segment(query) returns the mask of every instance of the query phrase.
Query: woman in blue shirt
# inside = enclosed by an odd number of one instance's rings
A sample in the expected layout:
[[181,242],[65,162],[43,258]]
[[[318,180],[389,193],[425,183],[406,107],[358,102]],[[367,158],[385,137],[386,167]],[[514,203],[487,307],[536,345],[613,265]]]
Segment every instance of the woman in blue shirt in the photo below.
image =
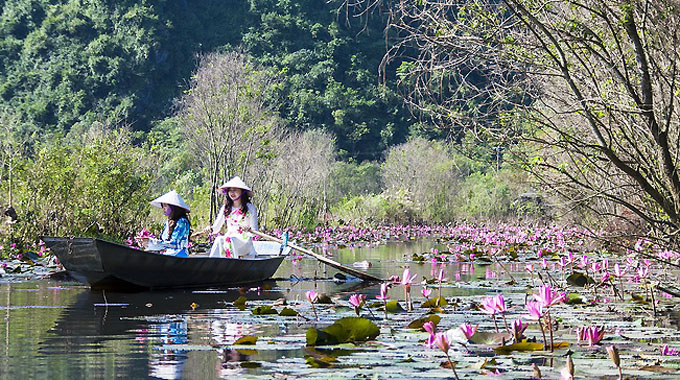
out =
[[164,215],[168,217],[160,239],[152,238],[148,238],[148,241],[143,241],[139,243],[147,250],[153,250],[162,251],[163,254],[179,257],[188,257],[188,253],[190,230],[190,224],[188,217],[189,208],[176,191],[173,190],[150,202],[152,206],[158,207],[164,209]]

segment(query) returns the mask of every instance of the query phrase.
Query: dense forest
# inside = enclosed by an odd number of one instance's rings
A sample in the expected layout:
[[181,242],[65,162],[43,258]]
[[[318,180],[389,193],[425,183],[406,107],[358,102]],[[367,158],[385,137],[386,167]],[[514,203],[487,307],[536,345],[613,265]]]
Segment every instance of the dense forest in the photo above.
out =
[[128,124],[133,130],[147,132],[173,114],[173,102],[186,90],[200,54],[237,49],[247,52],[254,61],[282,80],[270,94],[285,125],[294,130],[324,129],[337,137],[336,143],[343,156],[362,160],[379,158],[387,147],[405,141],[409,132],[417,126],[391,87],[379,85],[378,68],[386,49],[385,18],[373,17],[367,24],[345,14],[341,2],[251,0],[247,1],[41,1],[24,0],[3,2],[0,24],[0,95],[3,103],[20,113],[24,127],[42,134],[46,132],[67,132],[76,124],[99,122],[117,125]]

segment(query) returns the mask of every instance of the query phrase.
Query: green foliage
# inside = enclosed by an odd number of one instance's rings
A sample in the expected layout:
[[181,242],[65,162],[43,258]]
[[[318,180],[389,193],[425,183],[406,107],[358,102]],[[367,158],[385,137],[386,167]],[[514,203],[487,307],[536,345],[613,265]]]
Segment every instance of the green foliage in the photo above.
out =
[[[28,242],[41,235],[79,235],[104,236],[118,239],[132,235],[149,215],[149,189],[151,181],[151,168],[147,153],[142,149],[131,146],[130,133],[125,130],[110,131],[98,127],[94,127],[78,139],[57,137],[48,142],[36,144],[36,155],[30,158],[24,157],[15,172],[14,185],[14,206],[18,214],[18,221],[11,229],[5,228],[1,233]],[[2,180],[0,191],[6,193],[9,182]]]
[[345,317],[336,321],[331,325],[323,329],[309,328],[306,334],[306,338],[307,346],[329,345],[333,345],[351,342],[359,342],[374,339],[380,334],[380,330],[377,325],[365,318],[353,317]]
[[0,101],[17,109],[23,120],[43,131],[68,131],[74,124],[100,121],[114,125],[129,123],[137,129],[149,131],[155,120],[163,120],[174,99],[179,97],[196,65],[195,54],[233,48],[242,44],[257,61],[285,79],[269,94],[288,127],[294,130],[321,128],[338,136],[339,148],[343,154],[361,159],[377,159],[384,148],[405,138],[410,122],[395,91],[378,84],[376,72],[385,49],[383,32],[387,19],[372,18],[362,33],[363,24],[351,25],[339,21],[336,12],[340,1],[322,2],[310,0],[287,2],[254,0],[246,1],[192,0],[180,2],[161,0],[150,3],[125,0],[116,2],[67,0],[14,0],[4,2],[0,20]]

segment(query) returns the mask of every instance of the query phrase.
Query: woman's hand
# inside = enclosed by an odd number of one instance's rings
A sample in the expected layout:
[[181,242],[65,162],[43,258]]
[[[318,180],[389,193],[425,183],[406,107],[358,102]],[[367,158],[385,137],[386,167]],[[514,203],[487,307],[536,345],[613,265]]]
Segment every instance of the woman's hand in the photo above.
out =
[[149,238],[147,237],[136,237],[135,239],[137,243],[142,249],[146,249],[148,245],[149,241]]

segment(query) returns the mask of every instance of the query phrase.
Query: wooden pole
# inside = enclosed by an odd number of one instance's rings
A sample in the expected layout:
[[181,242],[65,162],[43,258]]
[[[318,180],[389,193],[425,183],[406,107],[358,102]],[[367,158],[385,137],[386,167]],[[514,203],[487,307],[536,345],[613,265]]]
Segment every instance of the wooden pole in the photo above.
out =
[[[287,245],[292,248],[308,255],[324,263],[341,271],[366,281],[384,281],[377,277],[343,265],[335,261],[318,254],[308,249],[301,247],[289,242]],[[282,240],[273,236],[257,231],[250,230],[250,233],[271,241],[282,243]]]

